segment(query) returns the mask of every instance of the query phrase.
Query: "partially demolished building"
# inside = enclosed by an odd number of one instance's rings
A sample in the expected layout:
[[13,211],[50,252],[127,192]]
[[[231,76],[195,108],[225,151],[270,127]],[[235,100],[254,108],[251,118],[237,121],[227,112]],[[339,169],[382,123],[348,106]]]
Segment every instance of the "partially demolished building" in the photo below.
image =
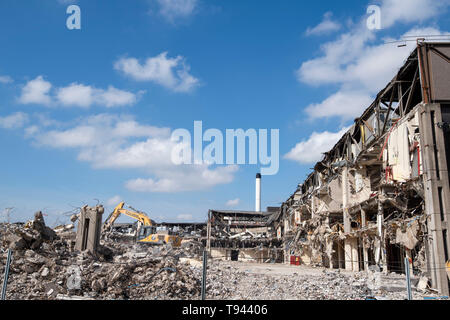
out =
[[427,275],[433,286],[442,294],[449,295],[449,281],[446,271],[446,263],[449,259],[450,237],[449,233],[450,193],[449,187],[450,139],[450,43],[430,43],[418,41],[418,45],[393,79],[377,96],[375,100],[354,123],[333,148],[325,154],[323,160],[316,164],[313,171],[282,206],[280,216],[275,225],[277,236],[283,243],[285,262],[293,255],[299,257],[303,263],[357,271],[380,267],[384,271],[403,272],[405,256],[411,260],[414,271]]
[[209,210],[208,215],[206,246],[212,257],[227,260],[236,260],[261,262],[270,261],[281,261],[282,253],[279,249],[281,245],[281,241],[275,236],[275,230],[273,224],[279,216],[279,208],[268,208],[267,212],[248,211],[216,210]]
[[206,222],[199,223],[191,222],[162,222],[160,223],[156,223],[157,230],[162,233],[165,232],[169,232],[173,234],[177,234],[185,239],[197,239],[199,240],[206,237]]

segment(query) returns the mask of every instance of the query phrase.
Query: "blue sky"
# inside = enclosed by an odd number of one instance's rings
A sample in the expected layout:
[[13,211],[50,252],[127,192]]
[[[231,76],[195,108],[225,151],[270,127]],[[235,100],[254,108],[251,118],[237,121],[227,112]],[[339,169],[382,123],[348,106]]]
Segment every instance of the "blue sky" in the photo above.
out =
[[[447,34],[450,29],[449,1],[410,0],[407,7],[400,0],[360,1],[288,1],[138,0],[126,1],[2,0],[0,4],[0,142],[1,149],[0,214],[6,207],[14,207],[11,216],[12,221],[29,219],[36,210],[44,210],[50,223],[68,222],[64,213],[84,204],[94,205],[97,198],[110,210],[119,199],[146,212],[155,220],[176,221],[203,221],[209,208],[254,209],[254,178],[259,166],[173,166],[168,157],[170,131],[179,128],[193,130],[194,120],[202,120],[204,129],[280,129],[280,168],[277,175],[263,177],[262,207],[278,205],[289,197],[323,153],[333,146],[343,132],[393,76],[415,45],[411,41],[404,47],[386,43],[406,36]],[[371,3],[381,7],[382,30],[368,30],[366,9]],[[68,30],[66,9],[71,3],[81,7],[81,30]]]

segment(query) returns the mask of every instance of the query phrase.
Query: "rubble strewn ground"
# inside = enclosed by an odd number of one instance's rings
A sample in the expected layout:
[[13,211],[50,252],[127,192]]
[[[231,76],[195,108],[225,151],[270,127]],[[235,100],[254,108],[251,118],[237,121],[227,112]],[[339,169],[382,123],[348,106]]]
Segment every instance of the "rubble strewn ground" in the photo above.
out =
[[[208,271],[207,291],[210,298],[217,299],[242,300],[240,299],[283,300],[363,300],[370,298],[393,300],[406,300],[406,284],[404,275],[394,274],[385,275],[379,272],[358,272],[358,273],[301,266],[292,266],[280,264],[258,264],[235,262],[213,261]],[[422,299],[426,297],[438,298],[439,296],[431,292],[421,292],[413,285],[413,299]],[[414,279],[413,284],[418,280]]]
[[[46,226],[41,213],[37,213],[33,221],[26,224],[0,224],[0,237],[2,244],[0,251],[1,272],[3,273],[7,258],[7,248],[13,249],[13,257],[11,265],[6,298],[10,300],[17,299],[36,299],[40,300],[69,299],[177,299],[200,299],[202,271],[201,255],[202,245],[194,240],[183,244],[179,249],[168,246],[150,246],[120,239],[112,236],[102,240],[98,254],[94,256],[86,252],[81,253],[74,250],[75,234],[70,226],[55,228],[56,232]],[[207,277],[207,299],[256,299],[271,300],[286,299],[321,300],[338,299],[347,300],[364,299],[373,296],[379,299],[406,299],[404,275],[382,275],[378,272],[367,273],[363,272],[357,273],[279,264],[258,264],[209,260]],[[419,292],[414,285],[413,297],[422,300],[425,296],[438,297],[430,292]]]
[[176,249],[167,246],[155,247],[132,243],[124,243],[113,241],[102,242],[97,257],[85,252],[80,253],[73,250],[75,233],[66,233],[62,237],[53,232],[48,238],[49,228],[36,223],[37,219],[28,227],[21,224],[0,224],[1,256],[2,272],[7,261],[7,248],[13,249],[13,256],[11,264],[6,299],[66,299],[72,297],[98,299],[197,299],[200,295],[200,279],[194,276],[191,266],[179,258],[195,258],[197,250],[193,249],[195,242]]

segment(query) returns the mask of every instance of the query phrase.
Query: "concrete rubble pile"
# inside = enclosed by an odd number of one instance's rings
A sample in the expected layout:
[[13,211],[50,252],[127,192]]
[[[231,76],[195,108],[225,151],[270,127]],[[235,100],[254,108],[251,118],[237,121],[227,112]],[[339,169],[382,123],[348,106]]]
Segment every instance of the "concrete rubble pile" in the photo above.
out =
[[102,235],[102,239],[106,241],[122,242],[133,243],[135,238],[135,234],[132,234],[114,230],[112,230],[103,234]]
[[[23,228],[23,224],[2,224],[1,232],[3,233],[2,236],[3,248],[7,244],[12,250],[37,249],[46,241],[52,241],[58,238],[55,231],[45,225],[42,212],[36,212],[34,220],[29,222]],[[3,232],[6,228],[7,232]]]
[[31,223],[23,224],[0,224],[0,238],[2,242],[0,254],[1,271],[3,274],[9,247],[13,253],[6,296],[7,300],[24,299],[136,299],[198,299],[201,291],[200,277],[195,276],[194,267],[189,264],[190,259],[199,257],[201,243],[190,242],[179,248],[168,246],[154,247],[143,244],[132,244],[109,240],[101,241],[96,255],[86,251],[80,252],[74,249],[75,232],[68,232],[69,227],[58,227],[58,233],[45,225],[42,215],[39,211]]
[[[46,226],[41,212],[37,212],[33,221],[23,224],[0,224],[0,237],[2,244],[0,251],[0,273],[4,271],[9,247],[13,252],[6,298],[10,300],[28,299],[45,300],[112,300],[116,299],[151,300],[170,300],[199,299],[201,290],[203,244],[193,238],[183,242],[181,247],[175,248],[170,245],[158,246],[148,246],[147,244],[107,239],[101,241],[95,255],[86,250],[81,252],[75,249],[75,234],[70,225],[55,228],[58,232]],[[338,270],[320,270],[301,267],[297,269],[279,264],[244,264],[237,262],[209,259],[207,274],[207,299],[259,299],[266,300],[283,299],[322,300],[355,300],[373,297],[380,299],[405,299],[405,277],[396,273],[384,274],[372,266],[368,272],[342,272]],[[416,299],[437,294],[429,291],[429,278],[413,278],[413,294]]]

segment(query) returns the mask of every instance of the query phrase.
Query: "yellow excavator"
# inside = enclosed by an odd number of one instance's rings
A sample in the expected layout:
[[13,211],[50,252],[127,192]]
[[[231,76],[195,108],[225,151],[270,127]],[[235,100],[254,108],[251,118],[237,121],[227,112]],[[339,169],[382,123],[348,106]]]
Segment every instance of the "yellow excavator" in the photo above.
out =
[[179,236],[171,234],[169,231],[165,232],[158,232],[154,221],[149,218],[145,213],[132,209],[135,211],[124,209],[125,203],[121,202],[116,206],[114,210],[109,216],[104,223],[102,228],[102,232],[106,232],[111,228],[118,217],[122,214],[126,215],[137,220],[138,220],[138,224],[136,241],[140,243],[152,244],[157,245],[162,244],[166,244],[170,243],[174,247],[180,247],[182,239]]

